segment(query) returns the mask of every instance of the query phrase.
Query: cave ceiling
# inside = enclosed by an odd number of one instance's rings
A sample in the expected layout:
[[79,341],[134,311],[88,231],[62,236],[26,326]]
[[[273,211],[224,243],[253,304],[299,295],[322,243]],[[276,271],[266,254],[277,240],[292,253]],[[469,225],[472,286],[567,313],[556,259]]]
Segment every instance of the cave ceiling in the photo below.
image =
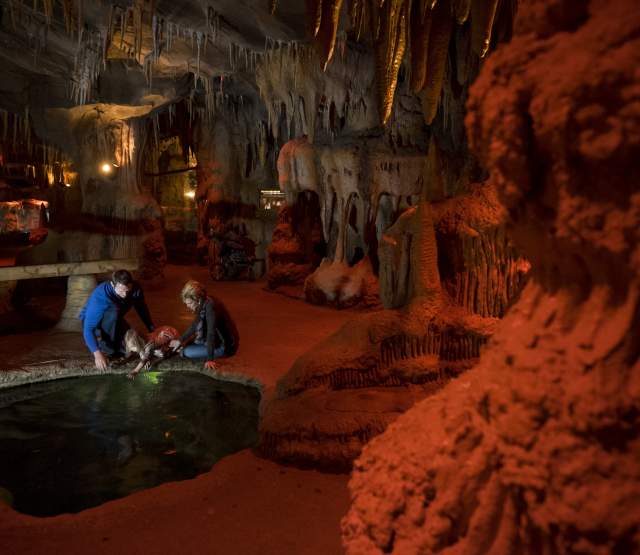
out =
[[[268,67],[270,52],[282,48],[287,54],[312,44],[316,48],[312,62],[325,72],[337,51],[344,60],[346,45],[359,42],[373,55],[376,86],[376,119],[386,125],[393,118],[394,102],[399,83],[408,77],[408,87],[421,101],[425,123],[433,123],[443,92],[454,73],[463,88],[477,71],[477,60],[484,56],[501,28],[500,18],[511,20],[516,2],[445,0],[430,3],[422,0],[281,1],[204,1],[134,0],[123,4],[104,1],[70,0],[1,0],[0,57],[4,71],[0,89],[0,106],[9,111],[23,114],[27,108],[35,118],[39,110],[97,103],[157,106],[190,96],[199,88],[206,93],[213,87],[258,100],[265,93],[255,81],[260,68]],[[451,44],[459,50],[454,66],[446,66]],[[292,62],[290,55],[280,57],[281,65]],[[357,66],[350,76],[357,80],[361,78]],[[399,77],[404,64],[407,75]],[[467,28],[459,37],[461,26],[466,24]]]
[[[265,45],[301,40],[305,37],[305,4],[294,0],[279,2],[277,12],[273,15],[267,2],[226,0],[213,2],[159,0],[153,1],[137,0],[126,5],[109,2],[48,0],[24,3],[18,0],[1,0],[0,7],[2,18],[0,29],[0,59],[3,69],[3,78],[0,84],[0,105],[7,110],[23,114],[28,105],[32,115],[43,109],[95,103],[137,105],[149,104],[150,95],[155,98],[154,105],[162,98],[165,103],[188,96],[195,76],[224,78],[234,73],[236,78],[234,85],[247,95],[255,91],[255,81],[243,71],[254,66],[243,61],[265,50]],[[240,57],[244,65],[238,67]]]

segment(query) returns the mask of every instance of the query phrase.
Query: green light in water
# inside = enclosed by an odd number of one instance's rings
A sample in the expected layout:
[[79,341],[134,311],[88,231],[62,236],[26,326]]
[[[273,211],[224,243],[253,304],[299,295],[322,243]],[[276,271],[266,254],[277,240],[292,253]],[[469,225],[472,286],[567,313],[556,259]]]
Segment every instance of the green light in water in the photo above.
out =
[[148,382],[154,385],[158,385],[160,380],[159,379],[160,372],[148,372],[144,374],[143,375]]

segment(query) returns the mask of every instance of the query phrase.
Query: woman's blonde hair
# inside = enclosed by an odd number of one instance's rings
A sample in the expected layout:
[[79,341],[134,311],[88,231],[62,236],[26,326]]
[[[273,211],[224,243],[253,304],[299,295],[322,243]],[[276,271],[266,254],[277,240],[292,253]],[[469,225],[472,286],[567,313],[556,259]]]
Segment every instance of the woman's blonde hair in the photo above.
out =
[[181,297],[182,301],[186,303],[187,300],[197,301],[199,302],[206,298],[206,290],[204,286],[199,282],[194,280],[189,280],[183,287],[181,293]]
[[142,354],[145,348],[146,344],[145,340],[133,329],[131,327],[125,334],[124,340],[126,352],[126,355],[129,356],[134,353]]

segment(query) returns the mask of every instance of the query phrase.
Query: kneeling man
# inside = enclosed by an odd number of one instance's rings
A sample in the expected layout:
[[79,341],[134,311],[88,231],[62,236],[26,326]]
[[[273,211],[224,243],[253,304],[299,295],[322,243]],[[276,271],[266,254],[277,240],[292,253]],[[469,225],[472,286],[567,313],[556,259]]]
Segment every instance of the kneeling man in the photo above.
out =
[[83,322],[83,335],[85,343],[94,356],[96,369],[106,370],[109,357],[123,356],[125,352],[124,337],[129,326],[124,317],[131,307],[135,308],[141,319],[150,332],[154,329],[149,310],[145,302],[142,289],[127,270],[119,270],[113,273],[111,280],[102,283],[94,290],[80,314],[80,318]]

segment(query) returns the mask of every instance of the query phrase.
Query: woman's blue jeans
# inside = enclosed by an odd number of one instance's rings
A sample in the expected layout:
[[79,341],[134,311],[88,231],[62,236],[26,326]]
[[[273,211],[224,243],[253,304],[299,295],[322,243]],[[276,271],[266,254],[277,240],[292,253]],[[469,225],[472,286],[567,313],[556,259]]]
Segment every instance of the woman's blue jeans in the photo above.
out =
[[[185,358],[199,360],[205,360],[208,358],[207,353],[207,348],[206,344],[190,344],[185,347],[182,351],[181,356]],[[213,354],[213,358],[221,358],[224,354],[224,343],[215,349]]]

